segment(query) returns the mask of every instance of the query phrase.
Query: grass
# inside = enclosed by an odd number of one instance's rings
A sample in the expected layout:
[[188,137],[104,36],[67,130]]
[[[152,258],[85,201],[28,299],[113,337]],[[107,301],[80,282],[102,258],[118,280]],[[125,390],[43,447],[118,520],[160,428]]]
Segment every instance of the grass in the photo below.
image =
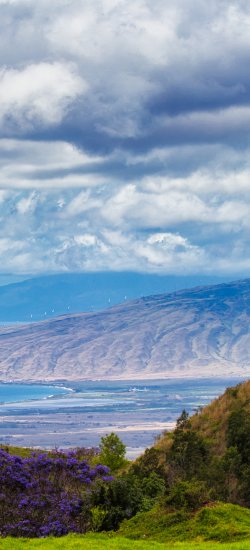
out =
[[177,512],[170,514],[162,513],[160,509],[140,514],[130,520],[123,523],[119,533],[96,534],[92,533],[85,535],[71,535],[59,538],[50,537],[45,539],[16,539],[12,538],[0,539],[0,550],[104,550],[152,550],[209,550],[213,549],[224,550],[250,550],[250,510],[229,504],[218,504],[213,507],[205,507],[192,516],[182,512]]
[[[1,444],[0,447],[0,449],[2,449],[10,454],[10,455],[19,456],[23,458],[27,458],[31,456],[32,452],[36,449],[31,448],[19,447],[12,446]],[[42,451],[38,450],[40,451],[38,452],[44,452]]]
[[196,542],[174,543],[160,543],[152,541],[133,541],[119,537],[111,538],[108,536],[96,534],[83,536],[75,535],[60,538],[34,539],[17,539],[9,538],[0,540],[0,549],[3,550],[104,550],[171,550],[175,548],[177,550],[212,550],[212,548],[220,550],[250,550],[250,540],[245,540],[240,542],[230,543],[219,543],[215,542],[203,543]]
[[229,504],[218,504],[212,507],[205,507],[193,515],[187,513],[182,511],[170,513],[163,512],[161,508],[138,514],[130,520],[124,521],[120,528],[119,535],[133,539],[150,539],[162,542],[173,542],[191,540],[210,540],[221,542],[229,542],[244,539],[250,539],[250,510],[242,507]]
[[104,550],[153,550],[171,550],[175,548],[181,550],[210,550],[214,548],[221,550],[250,550],[250,510],[229,504],[218,504],[213,507],[205,507],[193,516],[184,512],[164,513],[159,508],[148,512],[139,514],[130,520],[123,523],[118,534],[114,533],[104,534],[70,535],[66,537],[56,538],[51,537],[44,539],[16,539],[12,538],[0,539],[0,550]]

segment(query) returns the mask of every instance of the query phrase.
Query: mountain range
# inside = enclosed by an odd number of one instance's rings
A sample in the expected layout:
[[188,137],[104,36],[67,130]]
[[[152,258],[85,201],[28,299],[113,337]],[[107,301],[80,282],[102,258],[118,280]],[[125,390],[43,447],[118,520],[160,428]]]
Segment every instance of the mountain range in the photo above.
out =
[[[0,277],[0,323],[27,322],[37,321],[55,317],[67,313],[76,313],[101,310],[126,301],[149,295],[169,292],[198,285],[215,284],[222,282],[220,278],[215,276],[208,277],[202,276],[180,276],[145,274],[129,272],[98,272],[94,273],[70,273],[33,277],[26,276],[23,280],[12,282],[6,285],[7,275],[2,281]],[[9,281],[13,281],[13,276],[9,276]]]
[[250,368],[250,279],[240,281],[191,289],[146,297],[131,301],[97,312],[66,315],[40,322],[18,326],[2,327],[0,331],[0,380],[28,380],[39,381],[101,379],[155,379],[165,377],[174,377],[249,376]]

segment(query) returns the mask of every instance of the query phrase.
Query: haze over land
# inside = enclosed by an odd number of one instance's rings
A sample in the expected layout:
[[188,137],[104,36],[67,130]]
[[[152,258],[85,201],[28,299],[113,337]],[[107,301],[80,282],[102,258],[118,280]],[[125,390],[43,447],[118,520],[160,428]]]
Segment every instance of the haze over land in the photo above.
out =
[[0,380],[54,380],[65,379],[69,380],[86,379],[141,379],[166,377],[203,376],[248,376],[250,361],[250,279],[242,281],[181,291],[175,293],[151,296],[126,303],[101,312],[66,315],[55,319],[18,327],[2,328],[0,332]]
[[169,292],[198,285],[212,284],[222,282],[218,276],[172,276],[162,276],[150,274],[109,272],[100,273],[70,273],[30,278],[10,284],[0,286],[0,322],[2,323],[38,321],[64,314],[100,310],[125,301],[149,295]]

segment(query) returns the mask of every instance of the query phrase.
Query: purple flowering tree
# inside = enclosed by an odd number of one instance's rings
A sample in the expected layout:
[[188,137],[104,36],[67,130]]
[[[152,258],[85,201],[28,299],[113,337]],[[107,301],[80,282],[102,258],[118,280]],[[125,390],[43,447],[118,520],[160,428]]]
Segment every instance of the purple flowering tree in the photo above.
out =
[[91,518],[91,495],[97,481],[107,483],[112,479],[109,475],[109,468],[100,464],[92,467],[88,460],[82,458],[78,451],[46,453],[34,453],[28,458],[23,458],[16,456],[12,456],[6,451],[0,448],[0,535],[5,536],[9,535],[14,536],[42,537],[50,535],[60,536],[72,532],[84,533],[90,528]]

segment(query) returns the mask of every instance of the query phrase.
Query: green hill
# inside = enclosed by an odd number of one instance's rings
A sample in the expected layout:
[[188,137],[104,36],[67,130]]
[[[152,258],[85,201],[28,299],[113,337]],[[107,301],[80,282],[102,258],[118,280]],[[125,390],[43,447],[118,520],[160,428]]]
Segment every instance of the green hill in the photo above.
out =
[[165,479],[169,501],[168,505],[176,505],[178,499],[184,501],[186,496],[177,493],[185,490],[179,483],[185,483],[190,485],[188,491],[193,493],[193,497],[187,495],[187,500],[195,500],[197,505],[220,500],[249,507],[250,503],[250,380],[232,388],[228,388],[224,394],[189,419],[185,411],[178,420],[176,429],[171,433],[166,433],[158,440],[153,448],[149,449],[133,464],[132,468],[135,474],[142,477],[153,470]]
[[160,542],[201,541],[201,540],[208,541],[230,542],[241,539],[250,539],[250,510],[231,504],[217,504],[212,506],[204,507],[194,514],[188,512],[184,510],[170,513],[165,510],[161,507],[157,507],[148,512],[138,514],[133,518],[123,523],[120,528],[119,535],[133,539],[147,539],[156,540]]

